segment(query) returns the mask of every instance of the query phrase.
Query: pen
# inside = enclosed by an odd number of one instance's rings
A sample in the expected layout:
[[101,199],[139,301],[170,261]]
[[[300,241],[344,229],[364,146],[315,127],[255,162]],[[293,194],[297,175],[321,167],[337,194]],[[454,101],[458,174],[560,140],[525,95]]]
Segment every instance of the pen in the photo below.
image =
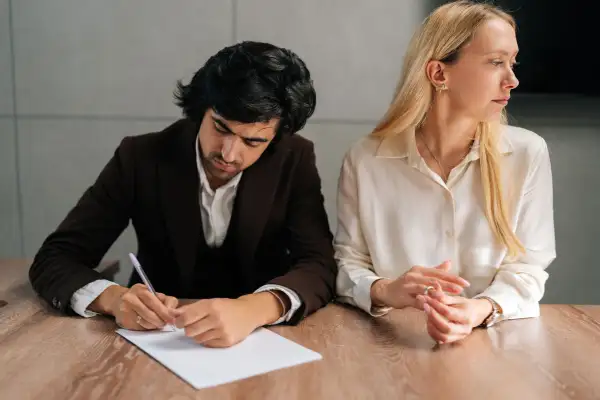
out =
[[[148,278],[143,270],[141,265],[138,260],[133,253],[129,253],[129,257],[135,269],[148,289],[152,294],[158,298],[157,294],[150,282]],[[167,324],[167,325],[171,330],[175,331],[175,327],[171,324]]]

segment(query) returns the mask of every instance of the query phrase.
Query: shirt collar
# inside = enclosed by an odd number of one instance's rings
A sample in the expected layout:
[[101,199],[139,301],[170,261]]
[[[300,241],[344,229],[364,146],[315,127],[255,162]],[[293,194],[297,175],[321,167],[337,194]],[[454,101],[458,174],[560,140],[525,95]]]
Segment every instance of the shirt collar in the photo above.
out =
[[[416,144],[415,129],[409,129],[402,133],[386,137],[381,140],[375,154],[376,158],[396,158],[398,159],[407,158],[410,165],[417,166],[420,159]],[[507,154],[512,152],[514,147],[502,128],[499,141],[499,150],[501,154]],[[479,148],[480,148],[479,139],[476,139],[470,151],[466,156],[469,161],[474,161],[480,159]]]

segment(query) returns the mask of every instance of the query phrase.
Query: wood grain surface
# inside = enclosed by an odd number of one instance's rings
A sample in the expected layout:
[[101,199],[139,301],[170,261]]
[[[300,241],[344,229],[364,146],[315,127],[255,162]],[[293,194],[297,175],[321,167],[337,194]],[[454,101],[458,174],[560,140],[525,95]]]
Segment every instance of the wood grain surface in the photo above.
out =
[[477,330],[462,343],[438,346],[426,334],[423,314],[415,310],[396,311],[376,319],[347,306],[332,304],[309,317],[296,327],[278,326],[270,329],[281,335],[322,354],[323,360],[281,370],[208,389],[196,390],[115,333],[116,326],[113,320],[105,317],[84,318],[61,316],[35,295],[27,279],[29,262],[25,260],[0,260],[0,399],[319,399],[568,399],[600,399],[600,306],[543,305],[541,318],[503,322],[487,330]]

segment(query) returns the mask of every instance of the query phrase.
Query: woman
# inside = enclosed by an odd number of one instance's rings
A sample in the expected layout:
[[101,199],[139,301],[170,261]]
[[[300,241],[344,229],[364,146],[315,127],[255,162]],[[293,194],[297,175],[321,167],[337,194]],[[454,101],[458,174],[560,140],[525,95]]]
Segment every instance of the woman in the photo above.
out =
[[548,149],[544,140],[528,130],[507,126],[504,111],[512,90],[519,84],[513,70],[518,50],[513,17],[490,5],[460,1],[441,6],[428,17],[411,42],[395,97],[387,112],[372,134],[355,144],[345,156],[339,181],[338,206],[338,227],[335,244],[338,266],[337,291],[340,300],[354,305],[377,317],[392,308],[416,307],[426,311],[428,332],[437,342],[446,343],[463,339],[477,326],[487,327],[498,321],[539,316],[539,304],[548,275],[545,270],[555,257],[552,181]]

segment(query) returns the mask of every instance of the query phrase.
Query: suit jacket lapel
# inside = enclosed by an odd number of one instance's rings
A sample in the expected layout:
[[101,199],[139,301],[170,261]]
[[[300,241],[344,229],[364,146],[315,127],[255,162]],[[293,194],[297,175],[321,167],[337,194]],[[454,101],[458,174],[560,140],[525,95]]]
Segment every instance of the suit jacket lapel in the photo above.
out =
[[289,147],[286,140],[282,138],[271,153],[264,154],[255,164],[245,170],[240,181],[235,201],[232,220],[236,221],[234,238],[242,271],[247,281],[253,282],[253,277],[250,270],[253,262],[256,249],[268,219],[279,182],[282,169]]
[[199,125],[186,120],[182,122],[179,130],[174,130],[172,134],[177,136],[169,148],[165,149],[165,157],[161,161],[159,168],[159,189],[168,232],[179,268],[183,293],[190,293],[193,280],[200,235],[203,235],[199,201],[199,180],[196,163],[195,146]]

